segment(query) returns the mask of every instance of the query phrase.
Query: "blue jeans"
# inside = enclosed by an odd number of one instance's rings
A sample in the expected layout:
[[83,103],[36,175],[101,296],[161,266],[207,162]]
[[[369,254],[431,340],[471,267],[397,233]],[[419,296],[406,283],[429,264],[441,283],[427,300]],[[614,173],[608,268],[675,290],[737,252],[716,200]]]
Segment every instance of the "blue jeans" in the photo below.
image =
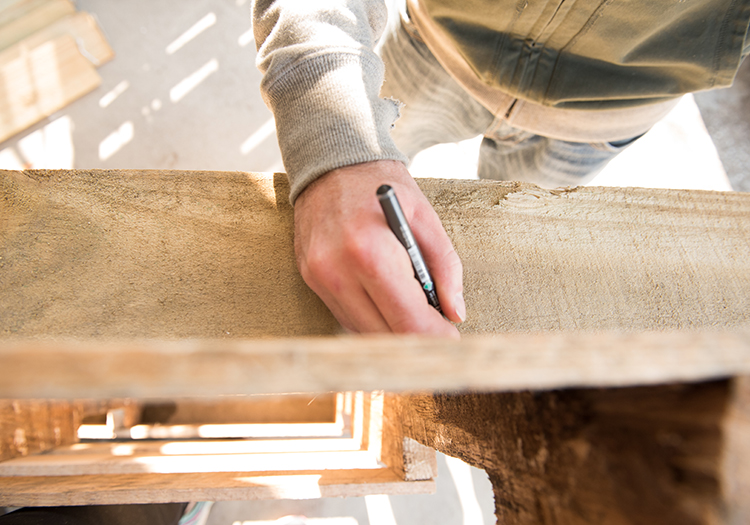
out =
[[414,26],[407,20],[402,19],[401,23],[391,24],[381,45],[380,54],[386,66],[385,81],[380,95],[390,97],[402,102],[401,116],[391,132],[397,146],[411,159],[419,152],[436,144],[456,142],[483,135],[478,162],[478,176],[483,179],[528,181],[544,187],[574,186],[589,182],[611,160],[639,137],[617,142],[582,143],[559,140],[537,135],[511,126],[501,117],[496,117],[469,94],[446,72],[421,39]]

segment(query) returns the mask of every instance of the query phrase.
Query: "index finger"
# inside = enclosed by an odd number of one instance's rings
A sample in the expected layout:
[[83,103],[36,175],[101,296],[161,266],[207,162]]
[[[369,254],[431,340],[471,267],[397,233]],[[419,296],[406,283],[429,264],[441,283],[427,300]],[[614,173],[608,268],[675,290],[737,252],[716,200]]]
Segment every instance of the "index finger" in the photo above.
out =
[[427,298],[420,284],[414,277],[414,271],[407,251],[392,232],[384,228],[378,235],[372,238],[376,243],[370,253],[370,264],[360,265],[368,271],[360,276],[360,282],[393,332],[406,333],[430,333],[453,337],[458,337],[458,332],[454,326],[443,318],[439,312],[428,304]]

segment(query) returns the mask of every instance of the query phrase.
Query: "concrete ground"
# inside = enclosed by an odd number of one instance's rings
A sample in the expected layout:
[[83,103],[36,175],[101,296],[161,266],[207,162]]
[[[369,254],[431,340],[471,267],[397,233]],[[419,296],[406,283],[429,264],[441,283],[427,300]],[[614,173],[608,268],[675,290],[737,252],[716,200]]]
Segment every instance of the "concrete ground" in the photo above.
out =
[[[260,74],[255,67],[249,0],[194,0],[190,2],[137,0],[116,3],[105,0],[77,0],[77,8],[95,14],[117,56],[99,70],[103,80],[101,87],[49,118],[0,145],[0,168],[133,168],[210,170],[283,171],[272,116],[261,100],[258,89]],[[675,111],[617,159],[594,181],[595,185],[643,186],[714,190],[750,191],[750,61],[743,66],[736,87],[718,92],[685,97]],[[227,525],[275,520],[286,515],[303,514],[329,525],[438,523],[445,525],[494,523],[491,488],[483,472],[441,456],[437,495],[429,496],[353,498],[346,500],[255,502],[221,502],[213,506],[208,525]],[[434,147],[416,158],[411,170],[417,176],[475,178],[477,140]]]

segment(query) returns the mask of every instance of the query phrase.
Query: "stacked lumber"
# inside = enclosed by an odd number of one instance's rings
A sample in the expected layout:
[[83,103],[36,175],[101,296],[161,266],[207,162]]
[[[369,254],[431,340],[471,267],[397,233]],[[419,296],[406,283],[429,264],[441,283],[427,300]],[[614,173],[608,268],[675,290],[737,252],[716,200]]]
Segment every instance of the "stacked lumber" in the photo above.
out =
[[113,53],[92,15],[84,12],[77,12],[71,0],[0,0],[0,143],[64,107],[73,101],[99,86],[101,79],[95,68],[113,58]]

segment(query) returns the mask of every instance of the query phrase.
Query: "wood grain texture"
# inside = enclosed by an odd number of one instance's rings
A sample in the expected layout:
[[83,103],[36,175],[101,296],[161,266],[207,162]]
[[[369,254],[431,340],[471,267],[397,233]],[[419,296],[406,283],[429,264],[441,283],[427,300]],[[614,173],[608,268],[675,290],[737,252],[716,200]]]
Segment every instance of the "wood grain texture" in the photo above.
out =
[[84,418],[91,415],[104,414],[111,408],[126,408],[137,404],[131,400],[85,401],[50,400],[32,399],[25,400],[17,399],[0,399],[0,461],[26,456],[46,451],[58,446],[67,445],[77,442],[77,430]]
[[0,463],[0,482],[9,477],[37,476],[41,479],[48,476],[67,476],[154,473],[168,474],[179,473],[243,472],[250,476],[261,476],[274,471],[299,472],[322,470],[377,469],[378,465],[373,455],[365,451],[322,450],[303,452],[294,451],[286,452],[281,445],[278,452],[196,454],[124,453],[111,454],[109,450],[93,450],[77,455],[65,448],[44,454],[12,459]]
[[[68,35],[74,38],[79,52],[95,66],[100,66],[114,57],[114,53],[92,15],[82,12],[77,12],[58,19],[41,29],[28,36],[16,45],[31,49],[37,48],[49,41],[64,35]],[[0,40],[0,49],[4,46]],[[3,35],[7,38],[11,35]]]
[[62,18],[75,13],[75,5],[70,0],[44,0],[42,1],[16,2],[7,7],[0,6],[0,51],[41,30]]
[[748,416],[747,383],[743,378],[741,388],[736,381],[599,390],[595,389],[540,392],[421,396],[402,397],[401,420],[407,436],[487,471],[493,484],[498,522],[507,525],[523,525],[682,524],[699,525],[748,523],[750,504],[740,493],[748,484]]
[[0,505],[11,506],[40,506],[139,503],[161,503],[191,501],[261,500],[278,499],[312,499],[324,497],[358,497],[373,494],[421,494],[434,492],[436,484],[432,480],[405,483],[388,469],[335,471],[310,471],[296,476],[285,473],[266,473],[262,476],[249,476],[243,472],[188,474],[153,474],[94,476],[22,477],[3,478],[0,484]]
[[[508,524],[546,523],[563,525],[668,523],[695,524],[747,522],[749,388],[744,378],[686,385],[580,390],[572,386],[613,386],[707,379],[747,373],[750,314],[750,196],[732,193],[589,188],[550,191],[515,183],[420,180],[464,263],[468,320],[460,328],[466,336],[460,343],[416,338],[308,338],[338,333],[338,326],[320,301],[306,288],[295,269],[292,246],[292,212],[285,178],[242,173],[99,171],[0,173],[0,332],[3,336],[0,360],[10,379],[0,386],[8,396],[64,396],[86,392],[100,396],[171,396],[252,392],[355,390],[472,389],[513,390],[505,393],[412,397],[391,421],[401,435],[488,469],[495,489],[498,516]],[[279,496],[285,489],[217,474],[159,479],[163,484],[149,490],[144,478],[62,479],[13,478],[15,498],[5,504],[165,501]],[[296,494],[323,494],[321,477],[311,485],[302,479]],[[403,439],[383,452],[383,458],[405,447]],[[301,339],[257,340],[269,336]]]
[[403,424],[402,408],[404,404],[403,397],[391,393],[386,393],[382,420],[383,430],[383,461],[393,469],[399,476],[408,481],[432,479],[438,475],[436,454],[434,449],[418,442],[405,434],[406,430]]
[[750,376],[736,377],[731,382],[731,397],[723,416],[723,456],[720,471],[723,475],[722,491],[725,498],[727,508],[732,510],[727,514],[732,518],[724,521],[730,524],[737,524],[750,523],[750,503],[748,503],[748,494],[750,494]]
[[627,188],[582,187],[560,190],[544,190],[528,184],[469,181],[423,181],[420,186],[435,207],[463,262],[466,287],[467,321],[461,328],[464,333],[495,333],[509,331],[586,330],[640,330],[748,325],[750,319],[750,238],[750,194]]
[[22,42],[0,53],[0,142],[61,109],[71,102],[99,86],[101,80],[92,63],[80,53],[73,37],[69,35],[62,35],[34,47],[28,47]]
[[[285,177],[242,173],[123,171],[33,171],[0,173],[3,199],[0,210],[0,287],[0,332],[5,336],[220,338],[321,335],[337,333],[337,325],[326,309],[302,282],[294,263],[292,244],[292,214]],[[421,180],[420,186],[436,208],[464,263],[468,320],[461,327],[463,334],[568,330],[650,330],[749,326],[750,322],[750,194],[593,187],[549,192],[530,185],[496,182]]]
[[[0,172],[0,327],[3,365],[11,372],[0,394],[9,397],[144,397],[309,391],[448,389],[512,389],[636,384],[701,379],[746,373],[750,306],[750,195],[730,193],[593,188],[553,191],[512,183],[424,180],[419,183],[436,208],[464,263],[468,319],[460,328],[465,335],[492,335],[459,343],[414,339],[238,341],[247,338],[333,335],[340,329],[324,305],[304,284],[295,267],[287,180],[283,175],[158,171],[80,171]],[[22,343],[28,337],[108,340],[106,349],[97,342]],[[163,340],[194,338],[198,341],[160,343],[143,338]]]
[[616,386],[702,380],[750,373],[750,331],[714,331],[708,330],[631,333],[610,332],[584,333],[499,334],[494,336],[468,336],[459,341],[409,336],[344,336],[317,338],[164,341],[144,340],[122,342],[25,340],[0,340],[0,363],[6,375],[0,386],[0,398],[164,398],[263,393],[353,391],[357,390],[432,391],[480,390],[485,391],[539,390],[576,386]]
[[62,401],[54,402],[42,401],[0,400],[0,461],[45,451],[56,446],[76,443],[76,431],[81,419],[81,411],[71,403]]
[[332,334],[338,330],[335,320],[299,276],[293,259],[292,218],[285,178],[241,173],[85,171],[34,171],[0,173],[2,196],[0,215],[0,334],[106,338],[271,337]]

